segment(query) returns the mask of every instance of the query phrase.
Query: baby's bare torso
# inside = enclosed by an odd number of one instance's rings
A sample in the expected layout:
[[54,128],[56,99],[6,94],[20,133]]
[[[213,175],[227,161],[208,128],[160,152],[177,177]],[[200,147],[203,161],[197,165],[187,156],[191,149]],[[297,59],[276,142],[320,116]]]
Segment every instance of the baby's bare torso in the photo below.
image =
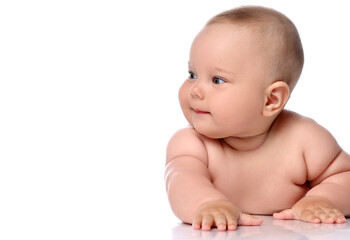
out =
[[307,182],[307,171],[303,155],[302,147],[298,144],[298,140],[301,136],[300,132],[293,126],[293,120],[289,119],[297,117],[283,114],[274,125],[271,129],[268,137],[264,144],[255,150],[249,151],[238,151],[233,149],[222,140],[214,140],[202,137],[202,140],[206,147],[208,155],[208,168],[211,175],[213,185],[243,211],[247,213],[258,214],[270,214],[285,209],[290,208],[301,198],[305,195],[309,188]]

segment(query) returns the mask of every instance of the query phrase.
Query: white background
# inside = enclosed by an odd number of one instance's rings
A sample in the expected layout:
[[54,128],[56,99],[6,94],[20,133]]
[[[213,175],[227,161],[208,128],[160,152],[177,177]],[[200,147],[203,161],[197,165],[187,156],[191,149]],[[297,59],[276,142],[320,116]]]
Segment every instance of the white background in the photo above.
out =
[[99,0],[23,1],[0,1],[0,235],[10,239],[26,238],[47,239],[115,239],[121,234],[127,234],[127,238],[136,239],[135,234],[144,235],[149,230],[168,233],[177,222],[168,205],[163,179],[166,144],[169,138],[176,130],[186,125],[178,104],[177,91],[182,82],[187,76],[188,51],[193,38],[209,18],[222,11],[241,5],[257,4],[275,8],[291,18],[299,30],[305,53],[305,65],[303,74],[286,108],[311,117],[330,130],[344,149],[350,151],[349,123],[350,83],[349,71],[350,41],[349,26],[350,20],[347,1],[277,1],[258,0],[254,1],[213,0],[167,1],[156,0],[114,1]]

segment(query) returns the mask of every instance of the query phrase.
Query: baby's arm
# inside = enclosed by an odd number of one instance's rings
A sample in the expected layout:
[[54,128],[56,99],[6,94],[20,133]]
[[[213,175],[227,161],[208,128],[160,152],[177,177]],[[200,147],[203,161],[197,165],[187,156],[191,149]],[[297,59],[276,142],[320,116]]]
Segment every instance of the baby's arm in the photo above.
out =
[[274,215],[275,218],[282,219],[299,219],[305,221],[316,223],[324,222],[325,223],[343,223],[347,221],[344,216],[350,216],[350,156],[341,149],[332,135],[326,130],[311,120],[305,122],[304,130],[308,135],[303,139],[304,151],[304,159],[307,170],[307,178],[311,188],[305,196],[294,205],[292,209],[288,209]]
[[219,230],[236,230],[237,224],[244,225],[257,225],[261,224],[261,219],[257,219],[247,214],[242,213],[219,191],[214,187],[211,181],[211,177],[207,167],[208,159],[206,148],[201,139],[193,129],[189,128],[181,130],[174,135],[168,144],[167,153],[167,161],[165,177],[168,196],[170,204],[176,216],[183,221],[187,223],[192,223],[195,229],[210,230],[212,226],[217,226]]

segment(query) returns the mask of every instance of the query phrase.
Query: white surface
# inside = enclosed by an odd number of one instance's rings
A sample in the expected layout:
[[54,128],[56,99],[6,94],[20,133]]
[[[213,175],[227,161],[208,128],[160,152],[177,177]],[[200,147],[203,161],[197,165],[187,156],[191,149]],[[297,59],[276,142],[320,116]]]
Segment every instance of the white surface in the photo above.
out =
[[288,108],[315,119],[330,130],[345,149],[350,152],[349,121],[350,84],[349,69],[350,46],[348,0],[310,0],[191,0],[187,1],[141,0],[120,1],[116,0],[62,0],[58,1],[36,0],[0,1],[0,239],[117,239],[124,235],[124,239],[134,239],[158,235],[171,238],[171,229],[177,222],[168,206],[163,179],[165,150],[170,135],[186,124],[177,100],[177,92],[180,85],[187,76],[187,66],[189,47],[195,35],[210,17],[224,10],[242,5],[256,4],[275,8],[287,14],[297,25],[304,45],[306,60],[303,75],[288,104]]
[[215,229],[209,232],[210,231],[193,230],[191,226],[180,223],[172,229],[172,240],[178,240],[217,239],[235,239],[276,240],[286,239],[291,240],[328,240],[333,239],[342,240],[342,239],[346,240],[350,238],[350,225],[349,218],[347,223],[335,225],[333,224],[312,224],[299,221],[290,221],[275,220],[270,216],[258,216],[264,219],[262,226],[241,226],[235,231],[230,231],[222,232]]

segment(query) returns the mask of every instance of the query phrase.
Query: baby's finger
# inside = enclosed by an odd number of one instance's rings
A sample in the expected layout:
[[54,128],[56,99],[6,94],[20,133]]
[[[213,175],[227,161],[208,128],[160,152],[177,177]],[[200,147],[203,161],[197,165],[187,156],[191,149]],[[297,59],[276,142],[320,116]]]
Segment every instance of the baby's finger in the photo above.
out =
[[193,220],[192,223],[192,225],[193,229],[198,230],[201,228],[202,222],[202,217],[203,219],[202,215],[196,215]]
[[241,214],[238,221],[238,225],[251,226],[258,226],[262,224],[263,220],[263,219],[255,217],[249,214],[241,213]]
[[217,213],[217,215],[216,213],[214,217],[215,219],[215,224],[218,230],[221,231],[225,231],[226,229],[226,223],[227,225],[226,217],[225,215],[221,213]]
[[226,215],[227,229],[230,231],[235,231],[237,228],[237,219],[235,218],[231,215]]
[[322,223],[326,223],[330,224],[335,223],[344,223],[346,222],[346,218],[344,216],[339,210],[335,209],[332,209],[329,211],[319,215],[318,217],[319,217]]
[[298,219],[298,218],[295,213],[293,209],[285,209],[285,210],[273,214],[273,217],[278,220],[291,220]]
[[345,223],[346,221],[346,219],[342,212],[341,212],[337,209],[332,209],[330,213],[329,212],[330,218],[331,216],[334,220],[333,223]]
[[335,223],[341,223],[339,224],[343,223],[346,223],[347,221],[345,217],[343,216],[338,216],[335,221]]
[[320,223],[321,221],[321,219],[319,217],[315,216],[315,214],[311,211],[307,209],[303,211],[300,217],[301,220],[304,221],[312,223]]
[[210,231],[212,226],[214,225],[214,217],[210,214],[205,215],[203,216],[202,225],[202,230],[206,231]]

